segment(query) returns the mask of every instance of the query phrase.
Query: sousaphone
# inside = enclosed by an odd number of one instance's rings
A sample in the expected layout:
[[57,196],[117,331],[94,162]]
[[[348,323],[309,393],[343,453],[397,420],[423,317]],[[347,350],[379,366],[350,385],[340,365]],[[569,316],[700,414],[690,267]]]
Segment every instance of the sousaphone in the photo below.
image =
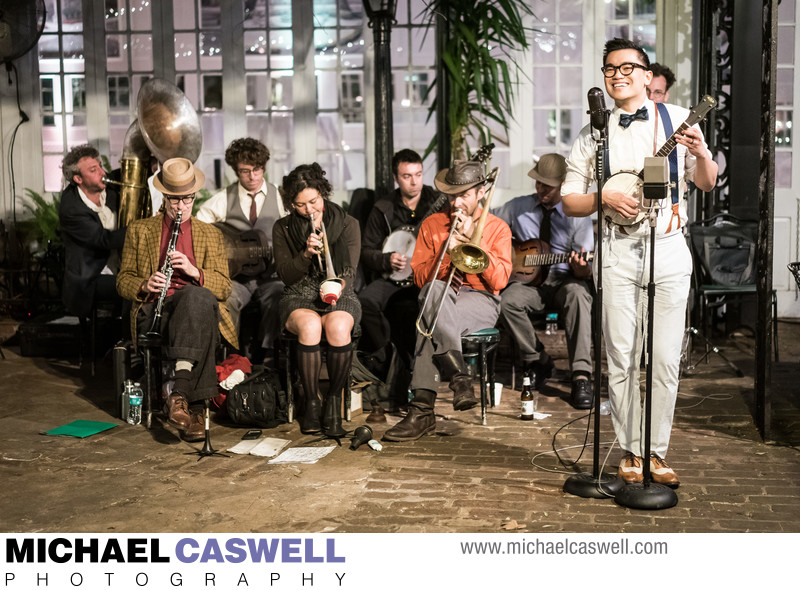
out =
[[124,142],[122,156],[120,160],[121,182],[107,181],[121,186],[119,217],[119,227],[127,227],[132,221],[153,215],[147,181],[150,171],[150,159],[154,156],[161,165],[170,158],[183,157],[195,162],[201,153],[202,143],[202,132],[196,110],[178,87],[162,79],[150,79],[142,85],[137,98],[137,119],[129,126]]

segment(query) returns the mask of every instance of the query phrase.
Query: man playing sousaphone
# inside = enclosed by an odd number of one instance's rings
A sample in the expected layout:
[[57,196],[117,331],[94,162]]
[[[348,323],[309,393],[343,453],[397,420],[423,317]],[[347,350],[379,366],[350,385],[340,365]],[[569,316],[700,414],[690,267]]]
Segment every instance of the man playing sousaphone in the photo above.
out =
[[269,149],[258,140],[249,137],[233,140],[226,150],[225,159],[236,175],[238,180],[213,196],[202,205],[196,216],[199,220],[209,223],[221,224],[230,241],[242,244],[242,250],[255,256],[245,260],[242,268],[232,268],[232,289],[227,305],[236,326],[240,330],[240,312],[252,299],[258,301],[260,314],[258,330],[258,345],[262,349],[250,352],[251,360],[258,362],[274,348],[281,329],[278,317],[278,305],[284,286],[276,274],[270,251],[272,228],[275,222],[287,213],[278,192],[277,187],[264,178],[265,167],[270,157]]
[[[359,344],[361,348],[369,353],[371,368],[383,365],[391,359],[390,339],[398,349],[404,361],[410,363],[413,354],[414,328],[408,321],[409,333],[395,334],[385,313],[391,301],[410,298],[414,303],[419,293],[411,278],[411,254],[414,248],[414,238],[421,222],[439,196],[433,187],[423,184],[423,167],[422,160],[418,153],[409,149],[402,149],[393,156],[392,167],[397,189],[390,195],[377,201],[370,213],[363,232],[361,261],[367,273],[367,286],[358,293],[362,308],[362,323],[363,335]],[[410,252],[397,251],[406,246],[410,246]],[[406,283],[398,277],[407,277]]]
[[[384,439],[391,441],[411,441],[435,430],[434,406],[439,384],[442,380],[449,380],[453,396],[453,405],[456,410],[468,410],[478,403],[462,354],[461,337],[477,330],[493,327],[498,319],[500,308],[499,292],[507,284],[511,269],[511,232],[505,222],[490,214],[483,218],[480,203],[486,192],[483,162],[455,160],[451,168],[440,171],[435,178],[435,188],[448,195],[449,205],[444,211],[433,214],[422,223],[411,263],[415,283],[421,288],[420,305],[424,307],[419,323],[427,329],[436,324],[429,338],[421,334],[417,336],[415,359],[411,384],[413,395],[407,416],[384,434]],[[451,253],[456,246],[469,244],[474,235],[482,238],[479,245],[489,260],[483,272],[472,274],[456,270],[449,285],[443,278],[449,277],[452,269]],[[432,304],[424,304],[429,292]],[[480,228],[479,219],[484,219],[485,225]]]

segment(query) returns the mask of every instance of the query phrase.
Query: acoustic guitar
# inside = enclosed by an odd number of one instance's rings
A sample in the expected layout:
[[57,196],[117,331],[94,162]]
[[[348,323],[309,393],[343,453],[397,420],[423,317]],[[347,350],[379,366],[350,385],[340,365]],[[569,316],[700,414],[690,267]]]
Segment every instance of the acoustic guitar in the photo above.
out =
[[[513,243],[512,270],[510,281],[520,282],[532,286],[539,286],[546,280],[551,265],[568,262],[572,253],[566,253],[560,254],[552,252],[548,243],[536,238],[525,241]],[[576,256],[589,262],[594,258],[594,252],[575,252]]]
[[229,266],[229,274],[231,278],[241,276],[250,278],[255,277],[265,272],[272,259],[272,250],[266,235],[261,230],[255,229],[241,231],[225,223],[220,222],[214,224],[223,234]]

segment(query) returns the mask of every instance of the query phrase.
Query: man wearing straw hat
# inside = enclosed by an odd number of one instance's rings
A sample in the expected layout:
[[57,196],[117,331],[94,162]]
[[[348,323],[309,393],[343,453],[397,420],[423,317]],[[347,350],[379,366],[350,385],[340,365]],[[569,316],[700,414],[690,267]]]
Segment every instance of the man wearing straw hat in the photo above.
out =
[[[541,283],[535,279],[532,267],[529,282],[524,274],[518,282],[513,279],[502,293],[501,314],[515,341],[525,374],[530,377],[533,389],[540,389],[553,372],[554,363],[537,337],[529,313],[542,311],[546,308],[557,308],[564,321],[572,382],[570,403],[577,409],[587,409],[591,407],[593,396],[590,378],[592,370],[591,338],[592,297],[589,287],[591,269],[584,256],[578,256],[579,252],[593,250],[594,240],[592,221],[589,217],[575,218],[566,217],[562,210],[561,191],[567,168],[565,158],[559,154],[551,153],[542,156],[528,174],[535,182],[535,194],[514,198],[493,212],[510,225],[517,249],[524,243],[534,247],[541,253],[544,241],[553,254],[569,254],[569,261],[538,269],[540,278],[546,270],[546,279]],[[527,242],[535,239],[541,242]]]
[[[488,266],[482,273],[470,274],[457,270],[449,287],[446,282],[452,268],[450,254],[455,246],[470,243],[482,213],[481,202],[486,192],[486,179],[483,162],[455,160],[451,168],[440,171],[433,182],[439,191],[448,195],[449,206],[427,218],[421,225],[411,263],[415,284],[421,288],[419,303],[424,307],[419,325],[426,330],[436,321],[430,338],[417,334],[411,387],[414,397],[405,418],[384,434],[384,439],[391,441],[412,441],[435,431],[434,406],[440,381],[448,380],[453,394],[453,408],[460,411],[471,409],[478,403],[462,354],[461,337],[477,330],[494,327],[499,315],[500,299],[499,292],[507,283],[511,269],[511,233],[508,225],[493,215],[488,214],[479,245],[488,256]],[[447,250],[437,272],[436,267],[443,249]],[[423,302],[430,291],[430,300],[426,306]],[[436,311],[441,300],[441,311]]]
[[[174,158],[166,161],[153,182],[164,195],[164,212],[151,217],[134,221],[128,228],[117,285],[119,295],[134,302],[131,317],[133,335],[147,332],[153,325],[155,303],[165,288],[166,294],[163,305],[160,329],[165,357],[175,362],[174,389],[165,403],[169,422],[183,431],[184,440],[192,441],[203,440],[204,423],[197,404],[217,394],[215,355],[220,333],[236,349],[238,343],[233,323],[224,303],[232,290],[222,233],[216,228],[192,218],[192,209],[196,192],[204,186],[206,176],[187,159]],[[182,214],[175,249],[170,256],[173,272],[169,286],[163,271],[178,212]]]

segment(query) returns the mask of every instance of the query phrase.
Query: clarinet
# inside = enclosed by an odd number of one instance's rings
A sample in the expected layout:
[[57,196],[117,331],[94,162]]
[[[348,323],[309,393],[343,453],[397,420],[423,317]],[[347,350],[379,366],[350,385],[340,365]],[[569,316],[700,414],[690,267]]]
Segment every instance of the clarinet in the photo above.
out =
[[165,260],[160,272],[165,275],[166,281],[159,294],[155,309],[155,313],[150,331],[150,333],[158,333],[160,330],[160,322],[162,314],[163,303],[166,297],[173,273],[172,261],[171,259],[172,255],[175,250],[180,228],[182,215],[182,211],[178,210],[175,217],[173,230],[168,247]]

